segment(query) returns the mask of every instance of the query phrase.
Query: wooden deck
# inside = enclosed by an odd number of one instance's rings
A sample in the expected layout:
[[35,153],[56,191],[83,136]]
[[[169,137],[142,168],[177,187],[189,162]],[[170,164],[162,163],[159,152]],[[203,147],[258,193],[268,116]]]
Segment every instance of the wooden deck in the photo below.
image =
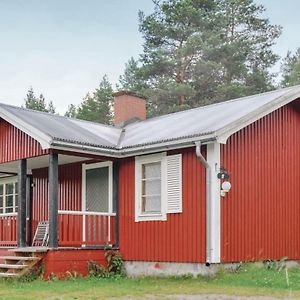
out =
[[48,251],[50,249],[47,247],[19,247],[15,248],[9,249],[9,251],[17,253],[43,253]]

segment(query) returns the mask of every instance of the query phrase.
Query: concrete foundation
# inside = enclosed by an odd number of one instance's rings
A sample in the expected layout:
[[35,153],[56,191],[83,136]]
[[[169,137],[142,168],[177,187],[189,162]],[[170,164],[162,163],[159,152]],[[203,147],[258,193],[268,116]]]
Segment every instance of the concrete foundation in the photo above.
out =
[[[240,266],[240,263],[234,263],[212,264],[208,266],[203,263],[186,263],[164,262],[154,262],[132,261],[125,261],[124,263],[126,272],[129,277],[141,277],[145,276],[158,277],[181,276],[189,274],[195,277],[199,275],[204,276],[214,276],[221,269],[228,271],[233,271]],[[286,261],[286,268],[292,268],[299,267],[299,261]],[[264,268],[263,262],[252,262],[258,267]]]
[[180,276],[190,274],[194,276],[201,275],[206,275],[211,276],[215,275],[218,270],[219,266],[218,264],[207,266],[203,263],[191,263],[157,262],[153,262],[131,261],[126,261],[125,265],[126,272],[129,277],[154,276],[155,277]]

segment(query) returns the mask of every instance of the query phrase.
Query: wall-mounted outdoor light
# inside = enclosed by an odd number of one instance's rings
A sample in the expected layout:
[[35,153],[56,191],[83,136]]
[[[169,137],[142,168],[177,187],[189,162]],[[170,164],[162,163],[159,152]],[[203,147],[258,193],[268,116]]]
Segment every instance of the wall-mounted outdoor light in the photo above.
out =
[[228,192],[230,191],[231,187],[231,183],[228,181],[224,181],[221,185],[221,196],[224,197],[225,197]]

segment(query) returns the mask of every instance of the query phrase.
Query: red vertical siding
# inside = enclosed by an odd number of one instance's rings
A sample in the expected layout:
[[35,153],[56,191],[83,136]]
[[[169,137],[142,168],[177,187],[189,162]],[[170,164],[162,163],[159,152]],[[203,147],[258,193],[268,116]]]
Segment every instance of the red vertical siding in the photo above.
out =
[[227,197],[222,200],[222,243],[221,254],[223,262],[263,260],[261,259],[278,259],[286,255],[291,259],[300,259],[300,238],[299,234],[300,220],[300,191],[299,187],[300,177],[300,122],[299,101],[281,108],[233,135],[221,149],[221,164],[230,172],[232,188]]
[[47,154],[49,150],[43,150],[38,142],[26,134],[2,119],[0,121],[0,155],[0,163],[31,157]]
[[[81,163],[76,163],[72,164],[64,165],[59,166],[59,210],[74,210],[76,211],[81,210],[82,201],[81,192],[81,186],[82,188],[81,180],[82,176],[81,169],[82,171]],[[33,191],[32,231],[34,235],[38,221],[48,220],[48,168],[44,168],[40,169],[33,170],[33,180],[34,184]]]
[[120,180],[119,189],[120,213],[120,246],[121,252],[125,260],[154,261],[187,262],[205,262],[205,206],[205,171],[195,154],[195,148],[181,150],[183,161],[183,213],[173,214],[167,214],[167,221],[145,221],[136,223],[134,220],[135,200],[135,162],[134,158],[125,159],[120,161],[120,171],[119,176]]

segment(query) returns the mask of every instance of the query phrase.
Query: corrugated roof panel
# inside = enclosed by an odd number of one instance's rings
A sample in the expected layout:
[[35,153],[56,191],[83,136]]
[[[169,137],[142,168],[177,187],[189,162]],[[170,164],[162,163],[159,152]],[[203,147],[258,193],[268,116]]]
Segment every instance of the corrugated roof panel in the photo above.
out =
[[12,106],[4,104],[0,104],[0,106],[20,119],[30,125],[36,128],[53,139],[76,143],[79,144],[113,148],[117,145],[121,131],[121,129],[111,126],[107,126],[102,124],[79,120],[69,118],[47,113],[39,112],[22,108]]
[[150,144],[154,142],[176,139],[183,137],[187,137],[197,135],[202,135],[216,131],[254,111],[260,107],[289,92],[293,88],[289,88],[237,99],[210,105],[166,115],[127,125],[124,137],[121,142],[120,146],[124,148],[140,145]]
[[10,113],[25,123],[35,128],[40,132],[48,136],[54,141],[62,141],[79,145],[84,145],[102,148],[123,149],[175,140],[197,136],[202,136],[215,133],[246,117],[266,105],[271,103],[280,97],[287,95],[292,102],[291,93],[297,96],[300,92],[300,88],[297,86],[274,91],[210,105],[166,115],[137,122],[126,125],[123,129],[92,122],[84,121],[36,111],[26,109],[4,104],[0,104],[0,108],[5,112]]

